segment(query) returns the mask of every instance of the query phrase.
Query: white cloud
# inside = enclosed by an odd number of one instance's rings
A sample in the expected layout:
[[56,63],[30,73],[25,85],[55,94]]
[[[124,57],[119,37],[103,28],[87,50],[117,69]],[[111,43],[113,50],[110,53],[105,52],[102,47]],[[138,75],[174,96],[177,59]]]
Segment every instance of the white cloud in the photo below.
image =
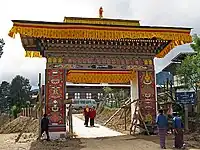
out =
[[[1,2],[1,7],[0,11],[1,15],[1,20],[0,37],[4,38],[6,43],[4,50],[4,54],[0,60],[0,80],[11,80],[16,74],[20,74],[26,77],[31,79],[31,84],[36,85],[37,83],[38,73],[41,72],[44,74],[45,64],[45,59],[32,59],[24,58],[24,51],[21,45],[20,38],[12,39],[6,35],[12,26],[11,20],[26,20],[49,21],[63,21],[64,16],[85,17],[98,17],[98,10],[101,5],[104,9],[104,17],[109,18],[120,18],[137,20],[141,20],[141,25],[181,26],[192,27],[194,28],[193,33],[200,33],[200,9],[198,8],[200,4],[199,0],[139,0],[101,0],[97,1],[93,0],[38,0],[31,1],[23,0],[7,0]],[[163,60],[157,59],[156,62],[156,67],[157,71],[162,69],[169,61],[172,57],[176,55],[179,51],[188,51],[189,47],[188,46],[184,46],[175,49],[168,55]]]

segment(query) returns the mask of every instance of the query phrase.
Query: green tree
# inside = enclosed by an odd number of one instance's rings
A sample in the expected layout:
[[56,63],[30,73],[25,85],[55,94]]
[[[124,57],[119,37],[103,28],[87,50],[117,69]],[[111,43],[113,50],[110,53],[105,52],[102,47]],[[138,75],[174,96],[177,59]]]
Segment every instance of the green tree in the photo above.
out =
[[12,105],[11,112],[11,113],[14,118],[15,119],[16,119],[18,114],[21,110],[18,106],[14,105],[13,107]]
[[193,43],[191,44],[190,45],[192,49],[193,49],[195,53],[196,51],[196,55],[191,55],[187,56],[177,68],[177,74],[179,77],[179,82],[184,85],[185,85],[185,87],[189,89],[193,88],[196,92],[198,88],[198,83],[200,83],[200,38],[197,34],[193,35]]
[[3,39],[0,39],[0,59],[3,53],[3,48],[5,44]]
[[185,86],[185,88],[191,89],[191,88],[196,91],[197,91],[198,87],[198,83],[200,83],[200,53],[195,54],[197,55],[188,56],[186,57],[178,68],[177,71],[177,73],[179,77],[179,82]]
[[191,44],[190,45],[192,49],[196,52],[200,52],[200,37],[196,34],[194,34],[193,37],[193,43]]
[[[197,93],[198,88],[199,90],[200,82],[200,38],[199,36],[195,34],[193,37],[193,43],[190,45],[193,50],[194,50],[195,54],[196,55],[191,55],[187,56],[177,68],[177,74],[179,77],[179,82],[184,85],[184,87],[188,89],[192,89]],[[197,101],[198,99],[198,97],[196,97]],[[198,111],[200,107],[199,106]],[[198,94],[196,95],[198,96]]]
[[3,113],[8,113],[10,109],[10,84],[8,82],[4,81],[3,81],[0,86],[0,112]]
[[29,103],[31,99],[31,86],[29,80],[19,75],[17,75],[12,81],[11,83],[10,90],[11,105],[14,106],[18,107],[17,108],[13,110],[21,111],[19,110],[23,107],[26,107]]

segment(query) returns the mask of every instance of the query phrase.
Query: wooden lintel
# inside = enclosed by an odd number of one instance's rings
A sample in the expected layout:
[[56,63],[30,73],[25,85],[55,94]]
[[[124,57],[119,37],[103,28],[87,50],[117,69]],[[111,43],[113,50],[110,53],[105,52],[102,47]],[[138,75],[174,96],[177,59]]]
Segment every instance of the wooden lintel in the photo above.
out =
[[72,104],[72,100],[70,99],[66,99],[68,100],[64,100],[64,104]]

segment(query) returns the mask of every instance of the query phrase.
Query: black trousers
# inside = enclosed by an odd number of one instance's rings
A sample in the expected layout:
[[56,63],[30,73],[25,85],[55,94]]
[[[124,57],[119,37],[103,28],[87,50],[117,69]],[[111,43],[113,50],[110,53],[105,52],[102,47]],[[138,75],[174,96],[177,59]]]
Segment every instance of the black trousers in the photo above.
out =
[[90,118],[90,126],[94,126],[94,118]]
[[89,118],[89,116],[85,116],[85,126],[88,126]]
[[47,140],[50,140],[49,133],[48,129],[41,129],[41,137],[44,132],[45,132],[47,136]]

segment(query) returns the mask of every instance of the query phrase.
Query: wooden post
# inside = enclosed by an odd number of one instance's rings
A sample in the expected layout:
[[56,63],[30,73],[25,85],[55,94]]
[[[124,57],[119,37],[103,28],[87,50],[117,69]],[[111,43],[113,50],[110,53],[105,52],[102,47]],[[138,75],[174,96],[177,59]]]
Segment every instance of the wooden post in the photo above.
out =
[[27,108],[23,108],[25,109],[25,117],[27,117]]
[[22,116],[25,116],[24,108],[22,108]]
[[185,111],[185,130],[188,130],[188,104],[186,104],[184,105]]
[[127,129],[127,125],[126,127],[127,122],[126,117],[127,108],[125,106],[124,114],[125,112],[125,132]]
[[41,73],[39,73],[39,85],[38,83],[39,91],[39,104],[38,108],[39,106],[38,111],[38,116],[39,124],[38,137],[39,139],[41,136],[41,125],[42,111],[42,107],[41,109],[42,105],[42,101],[41,90]]
[[30,117],[30,107],[29,106],[27,107],[28,111],[28,116],[26,117]]
[[73,136],[73,125],[72,112],[72,104],[70,104],[69,107],[69,130],[70,136]]

